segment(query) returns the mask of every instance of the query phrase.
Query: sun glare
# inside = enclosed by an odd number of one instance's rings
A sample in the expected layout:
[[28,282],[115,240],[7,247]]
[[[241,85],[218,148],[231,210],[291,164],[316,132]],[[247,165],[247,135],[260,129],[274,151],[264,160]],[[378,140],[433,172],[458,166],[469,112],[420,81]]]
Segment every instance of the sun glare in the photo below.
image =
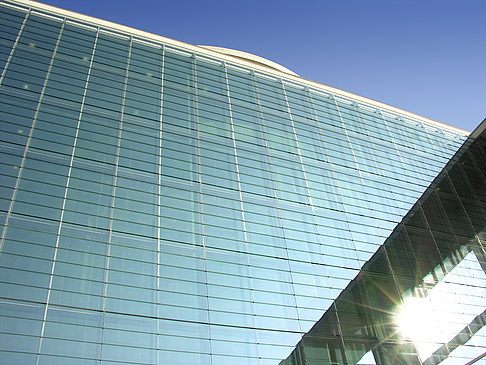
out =
[[459,285],[469,288],[481,288],[480,280],[486,280],[486,277],[474,253],[471,252],[458,264],[437,284],[427,291],[426,297],[418,297],[413,295],[413,291],[409,291],[403,300],[396,313],[396,324],[402,336],[412,341],[415,345],[420,357],[424,361],[432,355],[442,344],[446,344],[459,333],[484,310],[484,305],[479,298],[486,297],[485,289],[473,293],[472,291],[466,292],[459,290]]
[[411,297],[406,299],[399,312],[397,318],[399,327],[402,334],[415,342],[418,341],[427,341],[432,339],[436,333],[437,319],[436,311],[434,311],[431,301],[427,298],[419,298]]

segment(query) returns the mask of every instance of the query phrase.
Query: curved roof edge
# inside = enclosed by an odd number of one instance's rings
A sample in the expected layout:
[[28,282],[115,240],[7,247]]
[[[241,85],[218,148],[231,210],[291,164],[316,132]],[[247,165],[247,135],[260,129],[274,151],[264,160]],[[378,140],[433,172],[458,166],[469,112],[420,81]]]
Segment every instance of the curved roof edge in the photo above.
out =
[[274,62],[259,56],[249,53],[237,50],[221,47],[214,46],[198,45],[200,47],[207,49],[230,56],[236,57],[240,59],[261,65],[278,71],[296,76],[300,76],[299,75],[285,67]]

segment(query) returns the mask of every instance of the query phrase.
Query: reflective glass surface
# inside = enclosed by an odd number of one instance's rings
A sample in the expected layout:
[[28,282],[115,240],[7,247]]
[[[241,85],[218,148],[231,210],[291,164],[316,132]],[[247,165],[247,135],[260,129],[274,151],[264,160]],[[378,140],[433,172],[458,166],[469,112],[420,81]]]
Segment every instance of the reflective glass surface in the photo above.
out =
[[[286,358],[373,256],[467,137],[446,127],[385,110],[290,79],[244,67],[132,34],[1,2],[0,7],[0,225],[0,350],[5,363],[39,364],[277,364]],[[460,216],[454,229],[469,237],[475,229],[463,224]],[[408,266],[401,258],[413,255],[405,250],[396,253],[397,265]],[[449,198],[443,209],[454,210],[458,202]],[[437,241],[443,232],[439,229],[426,239]],[[469,219],[481,224],[481,211]],[[481,343],[480,330],[469,341]],[[473,256],[466,256],[467,267],[475,264]],[[471,189],[466,181],[460,188],[467,192]]]
[[486,363],[486,257],[484,247],[486,220],[485,200],[486,184],[485,172],[486,142],[486,131],[467,141],[427,190],[381,247],[363,267],[360,273],[340,294],[333,304],[299,343],[282,365],[319,364],[358,364],[362,365],[403,364],[433,365],[442,364],[469,365]]

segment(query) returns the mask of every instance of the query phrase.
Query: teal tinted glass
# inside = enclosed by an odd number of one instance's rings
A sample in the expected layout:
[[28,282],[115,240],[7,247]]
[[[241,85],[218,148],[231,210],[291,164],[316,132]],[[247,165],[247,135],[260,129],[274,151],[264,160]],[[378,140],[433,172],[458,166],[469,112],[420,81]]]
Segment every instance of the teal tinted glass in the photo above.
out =
[[[0,218],[2,233],[0,246],[1,350],[8,363],[199,364],[278,364],[285,358],[357,276],[466,138],[441,126],[386,111],[361,101],[329,93],[300,79],[239,64],[238,60],[155,38],[57,16],[0,6],[0,63],[3,67],[0,82]],[[442,222],[449,220],[461,237],[472,233],[464,216],[446,216],[436,221],[426,215],[401,238],[421,237],[423,244],[447,256]],[[436,204],[439,210],[460,211],[453,194],[472,195],[471,183],[460,170],[462,185],[439,188],[450,197]],[[422,253],[399,247],[390,248],[389,260],[407,275],[416,275],[413,259]],[[334,363],[356,362],[367,346],[338,348],[327,347],[325,360]],[[482,208],[464,199],[475,229],[481,225]],[[471,277],[480,275],[474,257],[463,255]],[[468,347],[481,346],[481,332],[477,331]],[[475,309],[457,319],[457,325],[470,321]],[[344,307],[340,320],[345,325],[353,312]],[[432,232],[423,234],[426,221]],[[473,300],[479,304],[482,291]]]

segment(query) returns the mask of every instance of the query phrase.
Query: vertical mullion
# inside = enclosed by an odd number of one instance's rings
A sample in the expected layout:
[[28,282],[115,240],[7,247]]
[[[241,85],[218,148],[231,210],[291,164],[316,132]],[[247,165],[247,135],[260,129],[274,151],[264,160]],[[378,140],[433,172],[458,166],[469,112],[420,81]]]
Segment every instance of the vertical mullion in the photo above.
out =
[[436,150],[437,150],[437,148],[435,144],[430,136],[430,135],[426,126],[425,123],[421,122],[422,121],[417,121],[417,122],[422,128],[425,132],[429,141],[429,144],[432,145],[433,149]]
[[[385,125],[390,137],[391,142],[392,142],[395,149],[403,166],[406,166],[394,137],[392,132],[386,119],[381,109],[377,109],[379,114]],[[395,194],[392,194],[391,198],[390,196],[390,201],[393,202],[393,206],[395,209],[399,209],[399,205],[397,203],[395,196]],[[390,183],[386,184],[388,185],[388,189],[390,189]],[[391,180],[387,177],[386,177],[388,182],[389,182]],[[383,175],[386,176],[385,174]]]
[[[39,364],[40,355],[46,323],[47,315],[52,287],[54,273],[57,256],[63,217],[69,182],[72,160],[74,153],[74,148],[70,161],[70,169],[69,167],[64,193],[56,239],[54,253],[52,261],[49,283],[48,288],[41,329],[36,364]],[[11,206],[12,208],[17,192],[22,172],[25,164],[26,156],[28,151],[39,112],[47,84],[58,48],[65,24],[66,20],[64,19],[60,29],[59,33],[50,63],[47,72],[34,116],[32,125],[26,145],[19,172],[12,198]],[[12,210],[10,208],[6,221],[5,228],[7,227],[9,218]],[[77,134],[77,130],[76,135],[74,143],[76,142]]]
[[30,14],[31,10],[29,10],[26,14],[24,18],[23,22],[20,28],[17,36],[12,47],[9,55],[5,64],[5,66],[0,77],[0,86],[2,85],[5,75],[10,64],[12,57],[13,59],[13,54],[16,49],[24,29],[26,23]]
[[334,96],[332,95],[331,94],[331,98],[333,101],[337,111],[344,131],[352,154],[355,162],[356,168],[360,176],[362,183],[365,184],[361,170],[352,145],[344,120],[342,116],[341,111]]
[[210,320],[209,295],[207,266],[206,247],[206,243],[204,225],[204,203],[202,185],[203,187],[202,174],[202,165],[199,128],[199,116],[198,93],[196,58],[197,57],[193,54],[191,58],[192,62],[192,71],[194,90],[194,108],[195,124],[197,147],[196,147],[198,170],[199,197],[200,201],[201,232],[204,268],[206,285],[206,296],[207,314],[209,338],[210,365],[213,361]]
[[[453,182],[454,180],[450,177],[449,170],[446,174],[446,179],[448,180],[456,199],[459,201],[461,207],[465,214],[465,216],[470,226],[474,232],[474,238],[478,242],[480,242],[479,235],[477,230],[475,227],[468,211],[464,205],[464,203],[457,191],[456,187]],[[432,231],[429,225],[427,218],[427,216],[423,213],[425,220],[427,224],[427,228],[431,231]],[[434,242],[436,242],[436,240],[434,236],[432,234]],[[457,162],[455,164],[459,165]],[[441,204],[442,206],[442,202],[441,200]],[[450,220],[449,216],[448,217]]]
[[240,176],[238,159],[237,152],[236,142],[234,128],[233,116],[232,112],[230,92],[229,91],[229,83],[226,63],[223,63],[223,67],[225,76],[225,81],[226,91],[229,108],[229,114],[231,130],[232,141],[235,160],[236,173],[240,203],[241,211],[242,215],[243,229],[245,244],[246,246],[248,242],[247,237],[246,221],[245,218],[243,203],[241,183]]
[[[312,97],[312,94],[309,90],[308,94],[310,99],[311,108],[317,123],[318,128],[321,133],[324,133],[324,130],[319,120],[317,112],[315,107],[315,103]],[[331,167],[330,172],[334,181],[337,182],[337,180],[332,160],[330,156],[329,148],[324,144],[324,149],[326,152],[326,158]],[[344,214],[346,215],[344,208],[344,204],[341,195],[337,189],[336,194],[336,201],[340,204]],[[352,238],[351,231],[346,221],[347,230],[349,234]],[[353,241],[353,246],[355,246],[354,243]]]
[[[194,90],[194,100],[193,104],[194,108],[195,125],[196,137],[196,148],[198,171],[198,179],[200,199],[201,228],[202,238],[202,244],[204,255],[204,260],[206,260],[205,242],[204,223],[203,193],[202,188],[202,169],[201,150],[200,145],[199,122],[199,107],[198,103],[197,82],[197,77],[196,58],[193,54],[191,58],[191,62]],[[189,110],[189,114],[192,112]]]
[[336,302],[335,302],[331,305],[334,309],[336,317],[337,322],[336,325],[338,334],[336,343],[339,343],[339,348],[342,358],[343,364],[348,364],[345,348],[346,350],[346,348],[344,340],[344,336],[341,323],[340,314],[337,307]]
[[285,100],[287,110],[293,133],[294,139],[296,144],[297,152],[302,169],[306,187],[307,192],[310,206],[314,214],[315,209],[313,204],[307,177],[303,160],[300,149],[300,147],[295,128],[295,123],[294,125],[292,114],[288,100],[287,94],[285,89],[285,85],[280,78],[280,83],[282,87],[283,93]]
[[[253,284],[251,278],[253,278],[252,271],[252,266],[249,259],[252,253],[248,251],[248,243],[246,221],[244,212],[244,208],[240,176],[239,169],[239,164],[237,154],[236,136],[235,136],[233,115],[231,105],[231,98],[229,86],[229,80],[226,63],[223,63],[223,65],[225,76],[225,83],[227,92],[227,96],[229,108],[231,131],[235,160],[236,172],[238,187],[240,201],[240,205],[242,216],[243,227],[247,261],[247,267],[249,275],[250,291],[253,315],[256,317],[257,314],[255,310],[255,297],[254,293]],[[261,342],[259,336],[258,330],[255,330],[255,334],[257,341],[258,346]],[[257,353],[257,355],[261,353],[257,345]]]
[[400,150],[399,150],[394,137],[389,127],[388,123],[385,118],[381,109],[378,109],[378,113],[383,121],[390,136],[392,142],[396,150],[402,164],[405,164],[401,155]]
[[[312,93],[307,88],[307,92],[309,99],[310,103],[310,108],[315,121],[317,125],[317,129],[323,134],[324,131],[319,120],[319,118],[315,107],[315,103],[312,96]],[[328,147],[325,144],[323,139],[323,145],[324,149],[326,152],[326,156],[325,156],[328,163],[332,166],[333,164],[330,158],[330,155]]]
[[105,324],[108,283],[111,248],[113,229],[113,224],[115,208],[115,200],[116,196],[119,162],[123,127],[124,115],[129,72],[129,68],[133,41],[131,36],[129,45],[128,54],[125,72],[125,76],[122,95],[120,121],[115,152],[115,167],[111,200],[111,210],[109,220],[107,249],[105,263],[105,270],[103,282],[104,287],[103,290],[102,318],[102,324],[101,328],[102,332],[101,340],[100,359],[101,360],[103,355],[104,333]]
[[[349,226],[348,222],[347,214],[340,189],[335,189],[335,198],[334,203],[338,204],[343,214],[346,218],[346,220],[341,222],[345,227],[344,231],[348,232],[349,237],[349,241],[352,245],[352,247],[356,255],[357,246],[353,238],[352,232]],[[325,141],[323,140],[325,150],[327,155],[326,158],[330,166],[330,175],[334,184],[337,185],[338,179],[335,172],[332,159],[331,160],[330,155],[329,148],[325,145]],[[324,135],[324,129],[321,124],[319,120],[318,114],[315,106],[315,102],[312,97],[312,93],[309,89],[308,94],[310,99],[310,103],[312,111],[316,120],[319,131]],[[328,98],[333,98],[330,94]],[[359,258],[357,262],[361,261]]]
[[157,301],[156,318],[157,322],[156,345],[157,346],[156,353],[157,364],[160,364],[160,290],[161,292],[160,283],[160,273],[161,253],[160,249],[161,239],[161,206],[162,184],[162,150],[163,146],[162,142],[163,132],[163,118],[164,86],[165,62],[165,48],[162,44],[161,52],[162,54],[161,77],[160,111],[159,124],[159,145],[158,168],[158,204],[157,211],[158,209],[157,236]]
[[[198,171],[198,179],[200,199],[201,207],[200,206],[201,222],[202,245],[204,252],[204,260],[206,260],[205,253],[205,245],[204,222],[203,200],[202,181],[202,173],[201,150],[200,145],[199,122],[199,114],[197,86],[197,77],[196,58],[193,54],[191,58],[191,62],[194,90],[194,100],[193,104],[194,108],[195,125],[196,137],[196,148]],[[189,110],[189,114],[192,112]]]
[[[295,290],[291,266],[290,265],[290,258],[288,252],[288,248],[287,241],[285,235],[284,225],[283,220],[280,213],[280,203],[279,201],[275,175],[273,167],[272,158],[271,153],[268,156],[270,171],[272,177],[273,183],[273,187],[274,199],[276,203],[277,213],[277,218],[279,222],[282,232],[285,244],[286,260],[288,264],[289,272],[291,278],[292,284],[293,297],[295,305],[295,309],[297,314],[297,321],[300,333],[302,331],[302,327],[300,322],[298,309],[297,296]],[[256,103],[258,107],[259,111],[259,118],[262,126],[262,130],[263,140],[265,145],[265,149],[270,152],[264,120],[263,109],[260,99],[259,91],[254,73],[253,71],[250,76],[255,90],[255,95]],[[258,331],[257,334],[257,339],[259,339],[258,336]],[[251,265],[249,269],[251,269]]]

